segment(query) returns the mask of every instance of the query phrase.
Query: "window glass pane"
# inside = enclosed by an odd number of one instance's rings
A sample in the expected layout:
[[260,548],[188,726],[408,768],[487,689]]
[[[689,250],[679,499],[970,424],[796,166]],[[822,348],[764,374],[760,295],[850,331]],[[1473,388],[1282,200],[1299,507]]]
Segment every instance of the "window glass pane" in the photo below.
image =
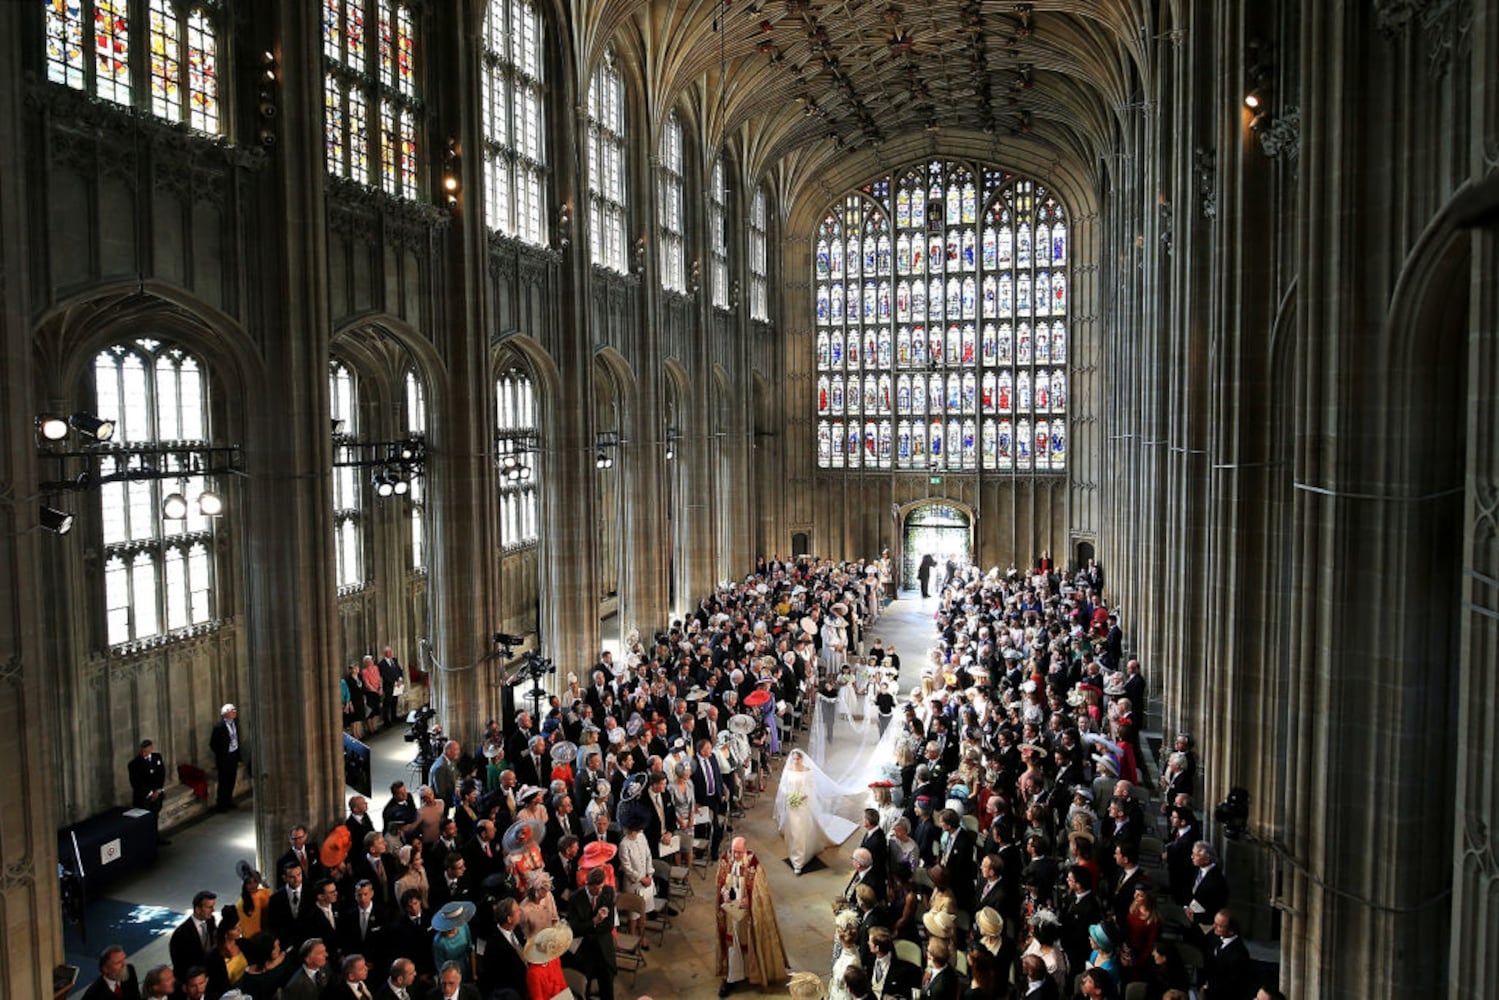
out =
[[108,560],[105,571],[105,599],[108,643],[113,646],[130,641],[130,584],[129,575],[123,558],[116,556]]
[[50,0],[46,3],[44,16],[45,52],[48,80],[78,89],[85,88],[85,64],[81,0]]
[[131,604],[134,639],[154,635],[161,631],[159,623],[157,607],[159,584],[156,565],[152,557],[144,552],[135,556],[131,564]]
[[96,92],[99,97],[117,103],[127,105],[131,104],[130,56],[128,0],[93,0]]
[[189,15],[187,23],[188,57],[188,83],[190,99],[190,125],[202,132],[220,133],[219,94],[218,85],[219,71],[214,30],[206,15],[199,9]]
[[168,631],[184,628],[190,623],[188,609],[186,560],[180,547],[167,550],[165,557],[166,609],[167,620],[165,625]]
[[179,24],[177,16],[167,0],[151,0],[149,13],[151,98],[153,114],[178,122],[182,117],[182,105],[180,89],[181,66],[179,48]]
[[201,543],[195,543],[188,552],[188,576],[190,583],[190,612],[192,624],[203,624],[211,619],[211,600],[212,592],[211,567],[206,546]]

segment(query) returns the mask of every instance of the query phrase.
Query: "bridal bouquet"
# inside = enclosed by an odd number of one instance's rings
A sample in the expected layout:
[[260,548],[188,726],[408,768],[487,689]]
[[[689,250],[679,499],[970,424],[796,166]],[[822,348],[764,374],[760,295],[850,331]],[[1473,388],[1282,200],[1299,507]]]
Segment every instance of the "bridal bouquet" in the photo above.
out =
[[787,806],[792,809],[799,809],[806,803],[807,797],[805,793],[799,791],[790,793],[787,797]]

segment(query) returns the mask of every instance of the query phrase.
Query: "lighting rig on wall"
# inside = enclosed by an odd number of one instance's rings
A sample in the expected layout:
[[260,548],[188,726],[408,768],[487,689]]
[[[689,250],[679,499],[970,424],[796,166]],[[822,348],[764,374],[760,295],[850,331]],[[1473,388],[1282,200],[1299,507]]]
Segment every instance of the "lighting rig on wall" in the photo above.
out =
[[1257,135],[1270,125],[1269,83],[1272,73],[1268,45],[1252,38],[1246,45],[1244,79],[1245,93],[1243,104],[1250,114],[1249,127]]
[[534,475],[534,468],[526,457],[539,451],[539,441],[534,434],[515,435],[501,432],[496,435],[496,465],[503,485],[519,485],[530,481]]
[[559,251],[564,251],[569,247],[571,240],[572,218],[570,205],[564,201],[558,210],[557,227],[557,244]]
[[456,209],[461,188],[461,156],[458,138],[449,138],[444,149],[442,157],[442,190],[446,205],[451,210]]
[[[160,514],[164,520],[182,520],[188,516],[190,481],[199,480],[203,486],[195,499],[199,513],[210,518],[222,514],[225,504],[213,477],[224,475],[243,475],[239,446],[217,447],[195,442],[171,441],[134,444],[113,441],[115,421],[80,411],[66,418],[49,413],[35,418],[40,460],[50,464],[56,478],[38,483],[39,495],[45,498],[39,514],[39,526],[58,535],[70,532],[76,516],[52,504],[55,495],[96,490],[115,483],[176,480],[176,488],[162,497]],[[72,430],[85,442],[73,450],[63,444]]]
[[669,426],[666,430],[666,437],[665,458],[668,462],[674,460],[676,456],[677,444],[681,436],[680,432],[677,428]]
[[410,491],[411,483],[419,477],[425,477],[425,443],[423,438],[415,435],[391,441],[361,442],[341,434],[341,421],[334,421],[335,453],[333,467],[371,469],[371,486],[377,497],[406,496]]
[[614,468],[614,453],[619,444],[619,437],[616,431],[605,431],[599,433],[596,438],[596,468],[601,471]]

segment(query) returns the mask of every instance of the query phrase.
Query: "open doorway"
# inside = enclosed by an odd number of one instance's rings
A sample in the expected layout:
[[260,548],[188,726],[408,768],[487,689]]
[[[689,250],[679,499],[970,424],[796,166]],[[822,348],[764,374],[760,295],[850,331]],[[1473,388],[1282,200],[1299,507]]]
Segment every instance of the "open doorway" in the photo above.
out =
[[913,507],[905,516],[902,528],[901,588],[909,590],[920,589],[918,573],[923,556],[931,554],[937,563],[930,580],[933,594],[945,576],[949,559],[958,567],[968,566],[971,556],[971,520],[965,511],[946,503],[929,503]]

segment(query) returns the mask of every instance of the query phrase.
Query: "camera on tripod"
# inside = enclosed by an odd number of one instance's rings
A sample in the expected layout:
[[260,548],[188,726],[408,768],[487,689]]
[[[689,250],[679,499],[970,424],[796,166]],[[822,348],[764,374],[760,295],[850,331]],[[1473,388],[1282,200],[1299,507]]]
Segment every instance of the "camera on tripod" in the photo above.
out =
[[407,716],[408,728],[402,738],[407,742],[416,743],[417,756],[413,763],[425,774],[427,768],[441,755],[444,741],[441,724],[431,722],[437,713],[428,703],[411,711]]

